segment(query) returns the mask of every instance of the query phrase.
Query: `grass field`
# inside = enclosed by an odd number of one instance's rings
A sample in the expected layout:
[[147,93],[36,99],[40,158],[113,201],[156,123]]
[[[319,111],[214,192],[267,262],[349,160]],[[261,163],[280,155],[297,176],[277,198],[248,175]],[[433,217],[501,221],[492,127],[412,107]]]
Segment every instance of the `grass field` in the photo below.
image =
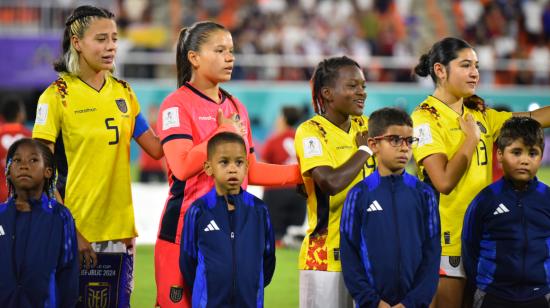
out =
[[[265,290],[265,307],[269,308],[298,307],[298,272],[297,267],[298,251],[289,249],[277,249],[277,262],[274,277],[271,283]],[[149,308],[153,307],[155,296],[153,245],[143,245],[137,247],[137,252],[135,262],[135,287],[132,299],[132,307],[140,308],[145,307]],[[540,168],[538,175],[539,179],[546,183],[550,183],[550,167]]]

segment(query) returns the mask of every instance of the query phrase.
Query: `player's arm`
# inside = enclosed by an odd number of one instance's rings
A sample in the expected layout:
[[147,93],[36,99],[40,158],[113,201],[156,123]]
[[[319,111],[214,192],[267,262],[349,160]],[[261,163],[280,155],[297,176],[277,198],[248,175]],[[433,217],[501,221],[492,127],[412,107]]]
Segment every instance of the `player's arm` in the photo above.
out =
[[456,186],[464,174],[471,161],[474,152],[480,139],[480,131],[475,120],[471,114],[467,114],[466,119],[459,117],[460,126],[465,135],[465,140],[454,155],[449,160],[444,153],[431,154],[423,159],[422,163],[431,181],[438,192],[445,194],[449,194]]
[[301,176],[299,167],[297,164],[291,165],[280,165],[258,162],[254,153],[250,153],[248,156],[249,164],[248,179],[250,185],[273,186],[278,186],[290,184],[299,184],[303,182]]
[[140,113],[136,116],[133,137],[143,150],[149,155],[155,159],[159,159],[163,157],[163,151],[161,143],[159,137],[155,133],[149,126],[144,116]]
[[[328,166],[319,166],[310,170],[311,175],[315,183],[322,191],[331,195],[335,195],[347,187],[355,178],[363,168],[370,156],[370,155],[367,151],[359,150],[354,154],[343,164],[335,168]],[[357,146],[367,146],[368,134],[365,132],[361,132],[356,135],[356,140]]]
[[163,150],[168,164],[174,176],[179,180],[184,181],[202,171],[204,163],[207,158],[207,143],[211,136],[221,132],[231,132],[238,133],[241,128],[240,120],[236,119],[234,115],[229,118],[225,118],[220,108],[217,115],[218,129],[214,131],[201,143],[195,145],[190,138],[173,138],[169,136],[163,140]]
[[426,237],[423,239],[422,248],[422,261],[419,267],[416,271],[412,287],[405,297],[401,302],[405,307],[415,307],[417,306],[428,307],[431,302],[433,297],[436,292],[439,279],[439,268],[441,251],[439,215],[438,206],[433,190],[426,186],[423,193],[424,224]]
[[362,215],[361,206],[364,202],[363,197],[363,188],[360,182],[349,192],[344,204],[340,225],[340,246],[342,270],[346,286],[355,301],[359,307],[376,307],[381,299],[376,291],[372,277],[368,276],[373,274],[366,272],[361,253],[361,245],[367,245],[361,238],[361,229]]
[[517,116],[530,117],[538,121],[544,129],[545,128],[550,127],[550,106],[546,106],[541,108],[540,108],[531,112],[515,112],[514,111],[513,116]]
[[272,226],[271,220],[266,204],[262,204],[263,208],[264,217],[265,239],[265,247],[263,257],[263,266],[264,284],[264,288],[270,283],[274,273],[276,261],[275,250],[275,243],[274,232]]
[[477,266],[479,258],[480,249],[480,245],[482,237],[482,224],[481,205],[487,201],[482,192],[476,196],[467,209],[464,219],[464,223],[462,233],[462,255],[465,272],[468,279],[475,283],[475,281],[477,274]]

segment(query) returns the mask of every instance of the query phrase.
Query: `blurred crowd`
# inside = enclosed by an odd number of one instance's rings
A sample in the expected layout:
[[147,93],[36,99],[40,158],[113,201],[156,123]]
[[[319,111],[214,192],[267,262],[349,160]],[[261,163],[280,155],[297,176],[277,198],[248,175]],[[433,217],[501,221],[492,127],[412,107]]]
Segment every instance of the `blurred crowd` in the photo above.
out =
[[[198,20],[211,19],[224,24],[233,34],[237,53],[242,57],[253,55],[299,56],[317,59],[332,55],[348,54],[367,67],[367,80],[383,82],[404,82],[415,81],[409,72],[416,60],[437,39],[449,35],[462,37],[475,46],[479,57],[483,84],[548,84],[550,80],[550,0],[448,0],[444,1],[428,0],[198,0],[126,0],[108,1],[98,0],[96,4],[108,7],[118,16],[120,30],[126,39],[119,47],[124,51],[171,51],[181,26],[189,25]],[[234,71],[234,79],[306,80],[310,75],[312,65],[288,65],[282,62],[273,69],[263,65],[243,65]],[[28,8],[9,4],[22,2],[14,0],[3,0],[0,9],[0,23],[4,26],[16,20],[39,18],[44,14],[33,11],[33,4],[43,2],[30,0],[24,1]],[[130,77],[156,78],[171,72],[159,70],[155,65],[129,65],[124,72]],[[63,20],[63,12],[85,1],[71,0],[56,0],[60,14],[51,13],[52,27]]]

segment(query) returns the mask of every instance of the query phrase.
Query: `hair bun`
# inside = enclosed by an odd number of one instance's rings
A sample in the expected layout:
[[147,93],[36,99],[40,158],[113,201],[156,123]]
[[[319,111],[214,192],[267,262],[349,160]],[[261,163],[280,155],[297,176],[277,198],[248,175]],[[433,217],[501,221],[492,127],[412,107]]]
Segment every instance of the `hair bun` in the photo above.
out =
[[418,76],[425,77],[429,75],[430,73],[429,61],[429,57],[428,54],[424,54],[420,57],[419,62],[414,69],[414,71]]

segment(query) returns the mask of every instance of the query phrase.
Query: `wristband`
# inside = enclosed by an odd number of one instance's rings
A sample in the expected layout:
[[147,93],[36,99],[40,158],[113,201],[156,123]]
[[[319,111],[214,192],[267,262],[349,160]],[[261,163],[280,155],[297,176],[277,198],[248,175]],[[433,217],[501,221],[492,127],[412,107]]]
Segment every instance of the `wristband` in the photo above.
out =
[[371,156],[373,155],[373,153],[371,149],[367,146],[366,145],[362,145],[358,147],[358,150],[363,151],[367,153]]

